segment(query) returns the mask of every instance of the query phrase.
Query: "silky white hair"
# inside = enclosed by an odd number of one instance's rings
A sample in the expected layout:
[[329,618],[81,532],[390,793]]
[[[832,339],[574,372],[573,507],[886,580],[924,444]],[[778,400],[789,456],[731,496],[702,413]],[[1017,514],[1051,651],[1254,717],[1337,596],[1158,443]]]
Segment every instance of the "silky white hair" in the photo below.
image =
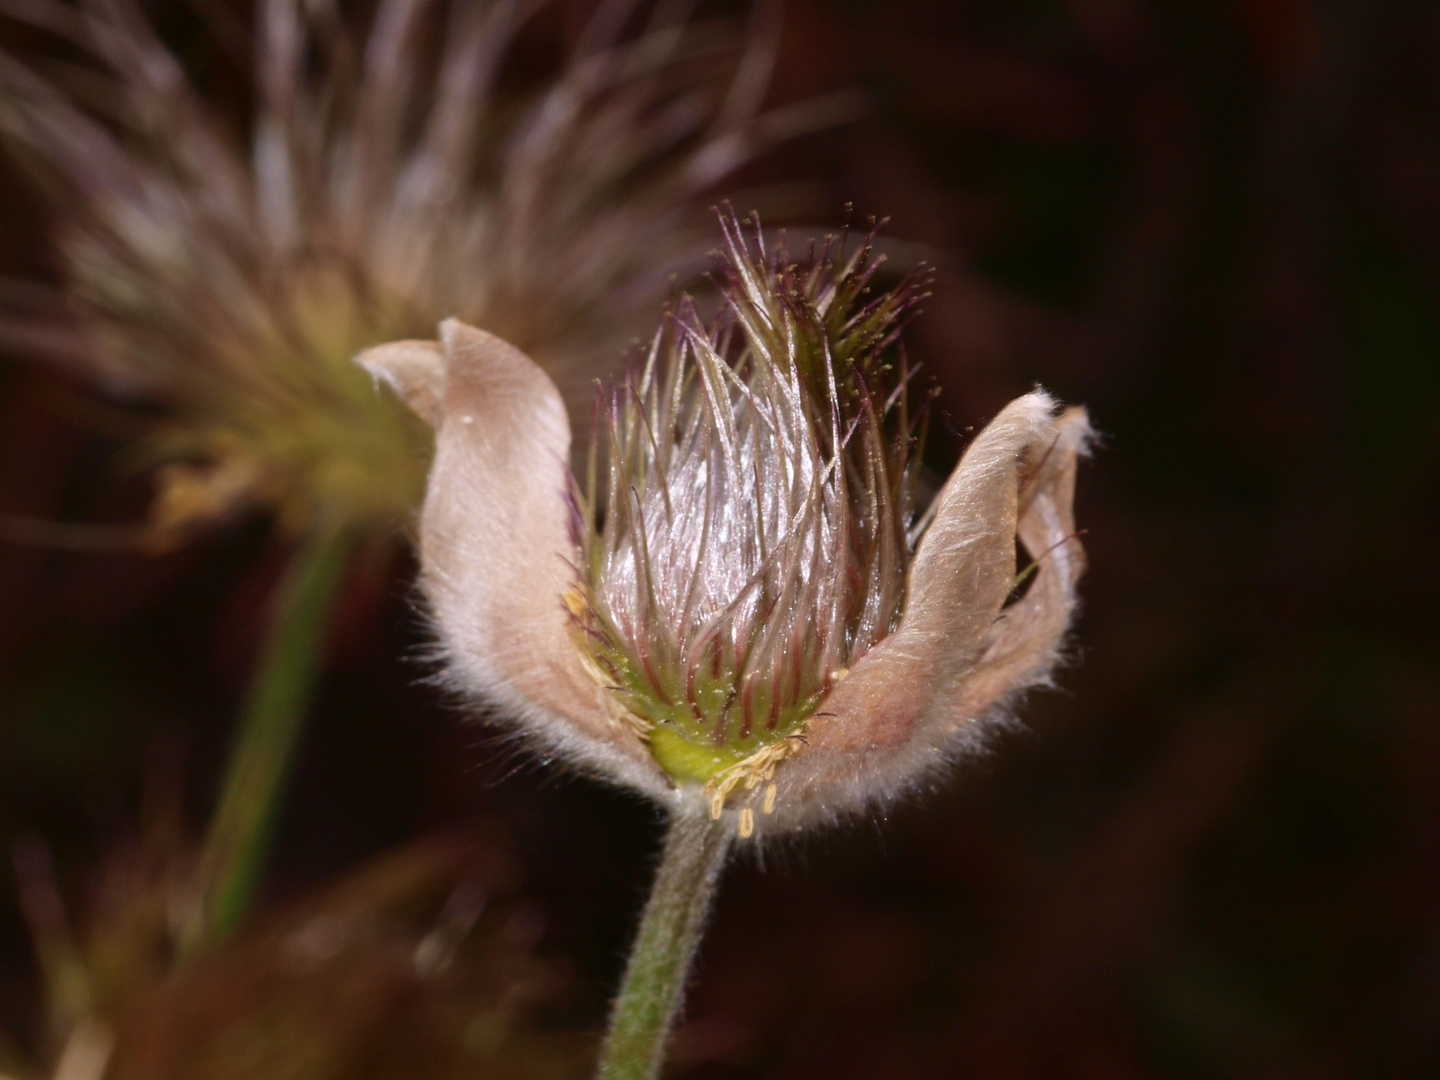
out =
[[[783,245],[768,257],[757,224],[753,253],[732,213],[720,214],[726,242],[720,285],[727,305],[721,317],[706,327],[687,299],[657,332],[642,367],[612,393],[602,412],[606,474],[602,521],[595,490],[577,495],[577,531],[593,616],[588,625],[597,658],[621,687],[669,706],[687,700],[694,718],[717,743],[725,742],[728,713],[737,713],[741,738],[824,692],[833,677],[894,627],[903,600],[923,416],[911,416],[908,399],[911,371],[892,344],[925,276],[913,275],[872,301],[862,302],[877,268],[868,238],[850,253],[844,237],[833,238],[802,267],[793,265]],[[719,716],[696,697],[697,672],[731,684]]]

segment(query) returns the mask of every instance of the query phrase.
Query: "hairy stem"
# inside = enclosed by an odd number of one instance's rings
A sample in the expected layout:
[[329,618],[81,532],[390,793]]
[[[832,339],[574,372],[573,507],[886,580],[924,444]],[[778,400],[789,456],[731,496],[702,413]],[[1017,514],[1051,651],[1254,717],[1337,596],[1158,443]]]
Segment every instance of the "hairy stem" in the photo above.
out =
[[660,1073],[670,1032],[679,1012],[684,986],[733,836],[733,826],[711,820],[702,812],[677,811],[670,825],[663,854],[612,1014],[598,1072],[599,1080],[652,1080]]
[[197,875],[201,894],[197,911],[181,937],[181,959],[224,940],[238,923],[254,892],[264,866],[282,792],[314,686],[332,602],[354,545],[354,532],[333,523],[319,523],[296,551],[276,594],[270,622],[231,751],[218,805],[206,836]]

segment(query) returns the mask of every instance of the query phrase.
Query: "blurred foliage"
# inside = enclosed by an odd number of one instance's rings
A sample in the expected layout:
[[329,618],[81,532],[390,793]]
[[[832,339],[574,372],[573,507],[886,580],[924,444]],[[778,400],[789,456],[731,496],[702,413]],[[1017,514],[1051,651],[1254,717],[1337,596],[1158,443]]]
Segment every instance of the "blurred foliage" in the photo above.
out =
[[334,1077],[512,1077],[542,1080],[583,1075],[594,1049],[584,1037],[542,1034],[535,1017],[556,1009],[570,979],[561,964],[534,959],[531,951],[544,926],[537,912],[516,901],[503,861],[488,845],[458,836],[444,836],[413,844],[372,864],[224,949],[202,959],[119,1011],[118,1038],[111,1073],[117,1080],[176,1080],[205,1077],[305,1080]]

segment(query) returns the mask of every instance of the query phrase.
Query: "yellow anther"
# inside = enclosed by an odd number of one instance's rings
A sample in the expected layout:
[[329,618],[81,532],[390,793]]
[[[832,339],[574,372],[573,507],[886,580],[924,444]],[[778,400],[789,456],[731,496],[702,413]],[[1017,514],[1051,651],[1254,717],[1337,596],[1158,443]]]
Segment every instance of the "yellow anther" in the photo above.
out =
[[572,587],[563,594],[562,601],[571,615],[578,619],[582,618],[588,610],[588,604],[583,594],[578,588]]
[[[710,815],[712,820],[718,820],[721,815],[725,802],[733,791],[742,786],[747,791],[753,790],[763,784],[769,784],[764,801],[764,813],[773,813],[776,785],[770,783],[778,765],[801,750],[805,744],[803,738],[793,735],[762,748],[746,758],[715,773],[702,790],[710,796]],[[746,810],[741,813],[749,813],[753,828],[753,811]]]
[[739,818],[739,833],[742,838],[748,838],[753,834],[754,828],[754,814],[752,809],[747,806],[741,810]]

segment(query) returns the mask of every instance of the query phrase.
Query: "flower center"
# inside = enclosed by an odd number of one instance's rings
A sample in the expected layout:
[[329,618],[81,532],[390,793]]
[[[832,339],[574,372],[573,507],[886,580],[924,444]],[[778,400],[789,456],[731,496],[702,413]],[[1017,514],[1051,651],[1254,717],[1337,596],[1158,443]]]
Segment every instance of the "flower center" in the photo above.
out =
[[578,643],[595,679],[616,695],[624,717],[646,739],[658,763],[677,781],[703,783],[800,731],[830,687],[830,672],[813,667],[802,643],[788,653],[794,663],[767,664],[765,670],[746,669],[758,642],[745,649],[730,636],[715,632],[694,650],[653,652],[654,642],[642,644],[620,627],[611,626],[577,588],[565,600],[576,620]]
[[688,300],[660,326],[644,364],[602,401],[587,484],[572,491],[579,580],[567,598],[578,648],[593,676],[614,695],[616,713],[646,739],[657,762],[675,781],[721,788],[767,776],[793,750],[837,675],[893,628],[903,599],[918,436],[906,404],[907,370],[884,359],[915,288],[912,280],[861,304],[874,270],[866,247],[848,259],[842,242],[802,269],[790,264],[783,247],[770,259],[753,259],[733,219],[722,218],[729,244],[722,317],[706,326]]

